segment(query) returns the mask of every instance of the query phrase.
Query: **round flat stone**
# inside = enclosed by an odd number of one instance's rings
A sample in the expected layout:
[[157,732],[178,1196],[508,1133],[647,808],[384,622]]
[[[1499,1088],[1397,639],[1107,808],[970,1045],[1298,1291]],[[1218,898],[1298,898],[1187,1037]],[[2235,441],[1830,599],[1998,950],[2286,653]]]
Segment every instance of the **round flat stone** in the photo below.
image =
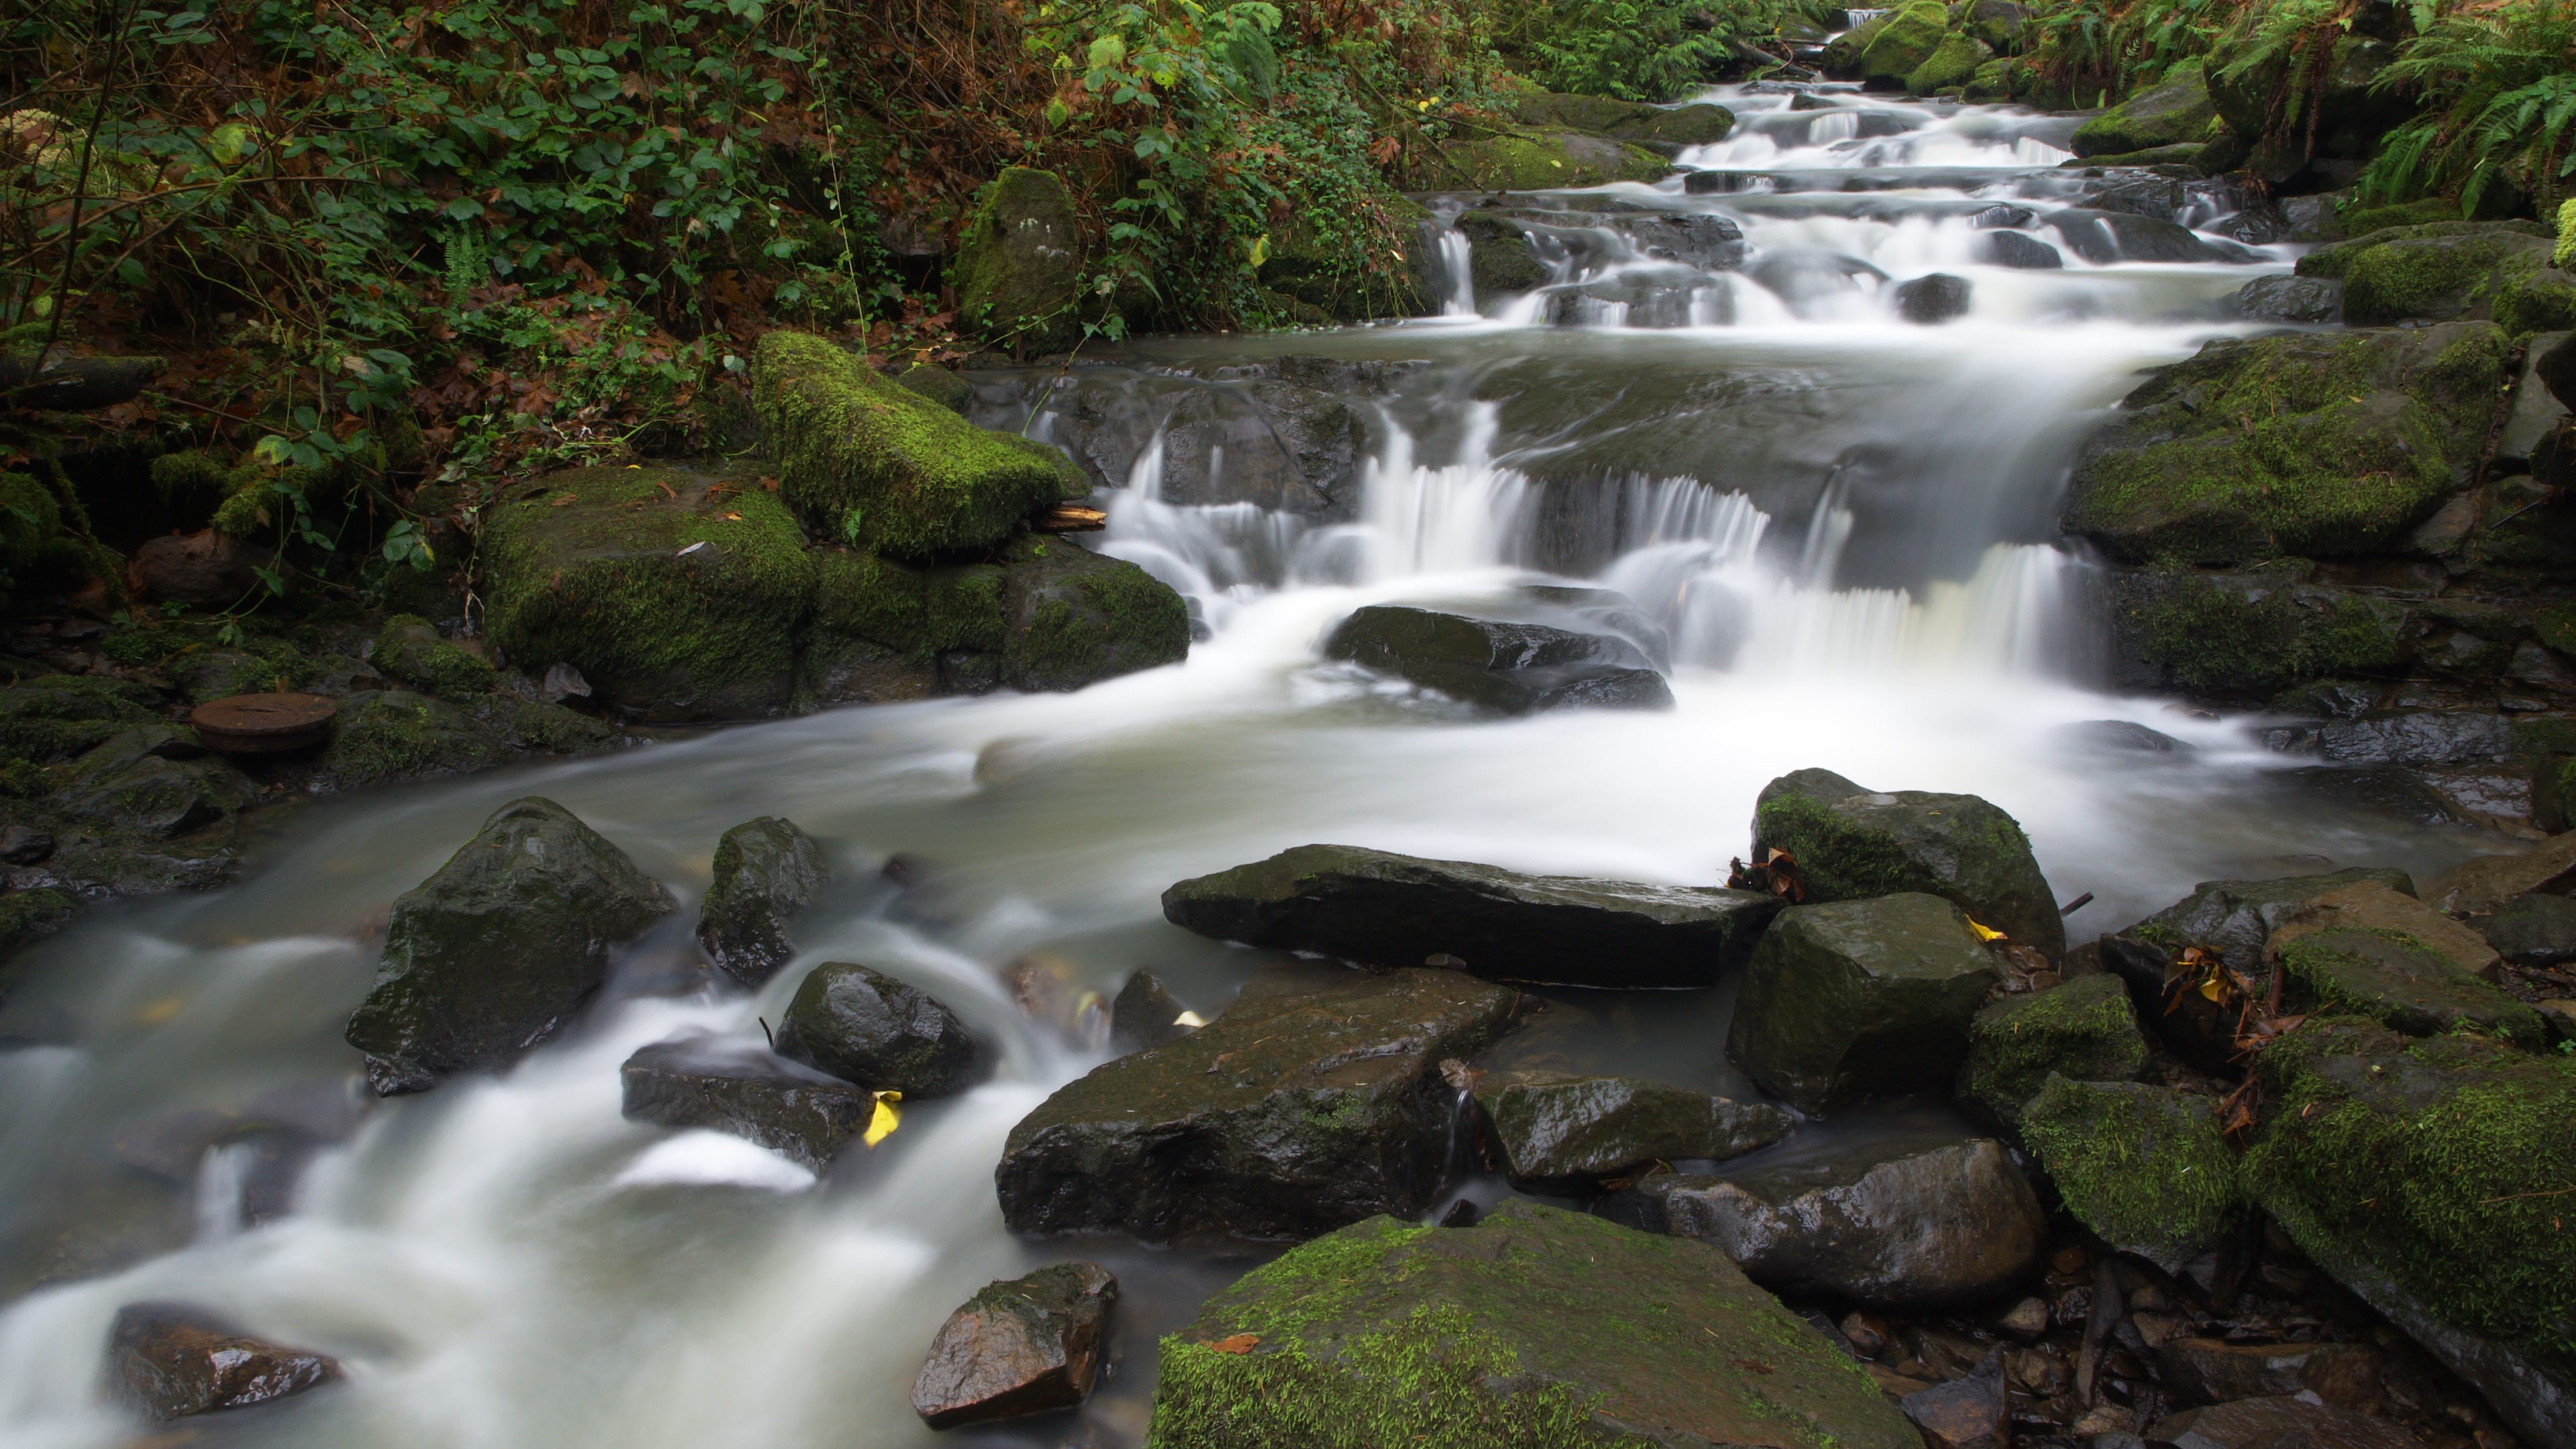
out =
[[195,707],[189,719],[207,748],[226,753],[269,753],[291,751],[318,743],[326,736],[337,705],[330,698],[302,693],[258,693],[224,697]]

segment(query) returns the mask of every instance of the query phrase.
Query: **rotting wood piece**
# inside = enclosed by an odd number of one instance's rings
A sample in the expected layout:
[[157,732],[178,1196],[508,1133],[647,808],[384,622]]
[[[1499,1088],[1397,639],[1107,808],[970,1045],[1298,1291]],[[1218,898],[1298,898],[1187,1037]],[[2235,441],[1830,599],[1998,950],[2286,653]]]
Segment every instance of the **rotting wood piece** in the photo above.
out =
[[327,737],[337,704],[327,697],[300,693],[257,693],[224,697],[195,707],[189,720],[208,749],[229,754],[283,753],[317,745]]

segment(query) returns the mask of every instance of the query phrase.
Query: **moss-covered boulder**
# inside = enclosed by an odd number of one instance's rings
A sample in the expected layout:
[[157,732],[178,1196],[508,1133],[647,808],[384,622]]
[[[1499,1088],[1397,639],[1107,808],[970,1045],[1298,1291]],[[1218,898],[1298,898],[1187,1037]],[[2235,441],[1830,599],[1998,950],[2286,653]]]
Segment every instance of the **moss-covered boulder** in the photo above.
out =
[[2158,682],[2200,695],[2236,699],[2266,698],[2310,680],[2395,672],[2409,662],[2408,608],[2384,594],[2303,582],[2299,569],[2213,573],[2171,563],[2109,578],[2106,591],[2115,642],[2121,656],[2152,672]]
[[746,986],[758,987],[792,958],[796,950],[786,931],[789,923],[812,903],[830,881],[829,865],[819,845],[787,818],[766,815],[728,829],[720,839],[713,858],[711,883],[701,905],[696,937],[712,964]]
[[131,728],[101,743],[58,773],[48,804],[64,818],[142,837],[164,839],[180,836],[226,819],[251,804],[257,797],[257,785],[230,762],[205,756],[200,745],[171,726],[157,722]]
[[2358,1017],[2313,1019],[2266,1047],[2257,1060],[2266,1106],[2244,1174],[2256,1200],[2307,1255],[2478,1388],[2530,1443],[2576,1443],[2576,1255],[2564,1248],[2570,1222],[2565,1191],[2576,1175],[2576,1057],[2528,1054],[2482,1036],[2437,1036],[2415,1041]]
[[2507,258],[2497,269],[2487,301],[2489,315],[2510,334],[2519,337],[2537,333],[2561,332],[2576,327],[2576,272],[2567,271],[2565,264],[2550,265],[2547,258],[2533,251]]
[[1727,1055],[1763,1089],[1808,1111],[1844,1107],[1874,1098],[1949,1090],[1966,1054],[1968,1025],[2000,978],[1993,956],[1958,907],[1936,895],[1901,893],[1868,899],[1788,908],[1764,933],[1746,970],[1727,1039]]
[[1874,792],[1830,771],[1808,768],[1772,780],[1756,798],[1750,859],[1761,862],[1773,848],[1791,853],[1812,901],[1842,901],[1906,891],[1925,892],[1950,900],[1983,925],[2053,957],[2064,951],[2064,930],[2053,893],[2037,866],[2026,837],[2010,815],[1977,796],[1918,791]]
[[2358,324],[2381,325],[2402,321],[2441,321],[2492,316],[2503,267],[2510,261],[2528,257],[2533,270],[2545,263],[2553,245],[2546,231],[2528,223],[2450,221],[2390,228],[2309,253],[2297,263],[2298,275],[2338,280],[2343,284],[2345,318]]
[[2073,150],[2078,157],[2115,156],[2177,144],[2205,142],[2218,118],[2199,63],[2195,59],[2172,68],[2160,83],[2132,96],[2110,110],[2085,122],[2073,135]]
[[2067,1211],[2104,1241],[2174,1272],[2216,1247],[2241,1212],[2244,1197],[2236,1153],[2221,1134],[2212,1099],[2134,1082],[2083,1082],[2053,1075],[2024,1108],[2020,1131],[2031,1152],[2053,1180]]
[[490,662],[444,639],[428,620],[412,615],[394,615],[380,627],[369,660],[385,676],[436,695],[458,698],[489,692],[497,677]]
[[1648,147],[1575,131],[1530,128],[1482,132],[1452,138],[1441,146],[1440,165],[1447,184],[1499,191],[1538,191],[1593,187],[1620,181],[1655,181],[1672,170],[1670,160]]
[[1057,1091],[1012,1129],[994,1178],[1005,1221],[1017,1233],[1121,1230],[1148,1240],[1306,1238],[1382,1212],[1413,1216],[1430,1207],[1448,1168],[1456,1095],[1441,1077],[1443,1060],[1470,1058],[1512,1022],[1517,993],[1452,971],[1417,968],[1379,974],[1308,965],[1258,974],[1219,1019],[1174,1041],[1109,1062]]
[[499,764],[506,756],[505,745],[457,703],[407,690],[364,690],[343,698],[334,720],[332,737],[321,758],[318,779],[333,788],[346,789],[483,769]]
[[1732,133],[1736,119],[1734,112],[1726,107],[1707,103],[1694,103],[1677,106],[1650,108],[1649,114],[1610,130],[1613,137],[1652,146],[1676,148],[1714,144]]
[[1970,1022],[1968,1050],[1955,1093],[1974,1115],[2002,1127],[2018,1128],[2024,1106],[2043,1088],[2052,1073],[2078,1081],[2125,1081],[2135,1079],[2148,1063],[2149,1050],[2123,980],[2107,973],[2079,977],[2049,990],[1999,997]]
[[2290,910],[2266,942],[2266,952],[2277,959],[2301,936],[2330,931],[2361,931],[2406,937],[2414,946],[2431,951],[2456,971],[2488,983],[2497,979],[2502,964],[2498,953],[2472,925],[2458,921],[2409,892],[2401,891],[2383,881],[2365,879],[2310,898]]
[[1607,1179],[1629,1176],[1652,1163],[1677,1159],[1725,1160],[1767,1146],[1788,1134],[1796,1119],[1776,1105],[1746,1103],[1636,1077],[1525,1070],[1484,1073],[1471,1093],[1505,1176],[1522,1191],[1564,1192],[1590,1189]]
[[877,374],[855,357],[820,336],[783,330],[765,334],[755,352],[753,395],[779,466],[780,498],[821,538],[910,559],[992,547],[1004,541],[1028,514],[1089,491],[1081,472],[1059,449],[1011,434],[977,428],[946,408]]
[[346,1028],[349,1043],[365,1053],[368,1078],[380,1095],[422,1091],[457,1073],[498,1068],[564,1027],[576,1007],[605,980],[610,946],[634,939],[677,908],[670,892],[639,870],[627,855],[554,801],[528,796],[503,806],[425,883],[395,900],[376,982]]
[[1872,89],[1902,89],[1910,76],[1939,50],[1948,34],[1948,8],[1937,0],[1912,0],[1875,22],[1867,42],[1852,62],[1852,71]]
[[1640,124],[1651,118],[1660,109],[1650,104],[1606,97],[1548,91],[1534,88],[1510,92],[1501,99],[1501,109],[1513,120],[1527,126],[1610,134]]
[[1681,887],[1584,877],[1534,876],[1476,863],[1431,860],[1355,846],[1308,844],[1256,862],[1175,883],[1161,897],[1165,918],[1200,935],[1261,947],[1321,954],[1384,970],[1435,962],[1491,980],[1608,988],[1707,987],[1744,962],[1781,903],[1767,894],[1713,887]]
[[1472,209],[1459,215],[1453,224],[1455,230],[1468,241],[1470,280],[1479,299],[1529,291],[1548,282],[1550,270],[1534,255],[1523,227],[1496,212]]
[[2299,935],[2280,948],[2280,969],[2286,973],[2289,1004],[2324,1014],[2364,1016],[2413,1037],[2464,1031],[2487,1035],[2530,1050],[2544,1048],[2550,1033],[2542,1016],[2498,987],[2465,972],[2448,957],[2414,936],[2392,931],[2345,927]]
[[1953,32],[1944,36],[1928,56],[1904,77],[1904,89],[1914,95],[1930,95],[1941,90],[1965,87],[1984,64],[1994,56],[1993,48],[1985,42],[1963,32]]
[[1051,171],[1015,166],[1006,168],[980,191],[963,226],[950,279],[956,291],[961,324],[1024,355],[1070,347],[1081,334],[1075,307],[1082,294],[1084,251],[1080,218],[1065,182]]
[[1604,1445],[1781,1449],[1916,1449],[1922,1440],[1856,1363],[1702,1243],[1626,1230],[1603,1220],[1513,1200],[1471,1228],[1433,1228],[1376,1216],[1286,1254],[1213,1297],[1191,1325],[1163,1340],[1149,1449],[1466,1449],[1503,1444],[1538,1449]]
[[2064,528],[2127,563],[2168,559],[2224,566],[2290,555],[2323,556],[2389,551],[2471,476],[2508,380],[2508,343],[2501,329],[2482,323],[2448,323],[2420,329],[2288,335],[2215,341],[2130,394],[2119,413],[2086,442],[2073,469],[2061,519]]
[[1187,655],[1191,631],[1187,605],[1177,592],[1132,563],[1095,553],[1064,538],[1023,537],[1002,552],[1000,678],[1006,686],[1029,691],[1074,690],[1105,678],[1179,662]]
[[48,675],[0,688],[0,754],[40,764],[82,753],[133,727],[154,722],[158,717],[157,698],[149,688],[136,682],[91,675]]
[[[599,702],[632,714],[658,719],[735,718],[774,713],[785,704],[793,683],[798,633],[812,605],[815,573],[794,518],[756,482],[677,469],[600,467],[556,474],[507,495],[487,513],[479,551],[489,635],[512,665],[535,675],[560,662],[581,671]],[[932,405],[903,392],[920,409]]]

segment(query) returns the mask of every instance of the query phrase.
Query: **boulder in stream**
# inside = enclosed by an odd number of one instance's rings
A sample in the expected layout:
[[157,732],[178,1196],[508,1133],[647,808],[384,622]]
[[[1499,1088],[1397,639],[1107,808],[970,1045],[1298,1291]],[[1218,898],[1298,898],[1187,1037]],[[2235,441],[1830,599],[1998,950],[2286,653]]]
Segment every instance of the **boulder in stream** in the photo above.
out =
[[1671,708],[1670,688],[1645,655],[1624,639],[1535,624],[1491,620],[1403,605],[1371,605],[1356,611],[1327,637],[1322,651],[1327,658],[1351,661],[1373,671],[1394,675],[1495,713],[1517,715],[1564,707]]
[[2342,285],[2345,316],[2358,325],[2504,316],[2496,310],[2511,282],[2522,274],[2513,264],[2525,260],[2535,270],[2549,258],[2554,244],[2546,228],[2529,222],[2478,222],[2456,220],[2382,229],[2363,237],[2316,249],[2299,259],[2296,270],[2299,276],[2337,281]]
[[1933,1147],[1901,1140],[1881,1141],[1813,1160],[1735,1170],[1720,1176],[1658,1172],[1644,1178],[1613,1204],[1613,1214],[1629,1214],[1655,1230],[1711,1242],[1756,1282],[1776,1290],[1818,1292],[1872,1307],[1915,1311],[1978,1302],[2008,1291],[2036,1271],[2047,1236],[2047,1216],[2030,1184],[1999,1141],[1977,1138]]
[[2233,300],[2234,309],[2248,320],[2311,325],[2330,325],[2342,321],[2343,309],[2342,284],[2330,279],[2294,276],[2259,277],[2238,290]]
[[2016,269],[2035,270],[2063,269],[2064,261],[2059,251],[2048,243],[2019,230],[1992,230],[1981,233],[1976,240],[1978,260],[1986,264]]
[[2134,1082],[2079,1082],[2055,1075],[2023,1109],[2022,1137],[2054,1182],[2068,1213],[2109,1244],[2174,1272],[2215,1248],[2239,1216],[2243,1198],[2235,1153],[2220,1133],[2214,1099]]
[[2072,150],[2079,157],[2123,155],[2181,143],[2200,143],[2209,140],[2219,121],[2198,61],[2191,60],[2172,66],[2158,84],[2131,95],[2120,104],[2085,122],[2073,133]]
[[941,1326],[912,1389],[912,1408],[931,1428],[939,1429],[1076,1407],[1091,1393],[1105,1342],[1107,1317],[1119,1294],[1114,1276],[1094,1262],[1055,1264],[1015,1279],[993,1282],[956,1310]]
[[1372,1449],[1421,1442],[1551,1445],[1601,1442],[1672,1449],[1722,1445],[1753,1449],[1920,1449],[1921,1440],[1859,1365],[1702,1243],[1627,1230],[1604,1220],[1510,1200],[1470,1227],[1438,1228],[1376,1216],[1290,1252],[1213,1297],[1189,1326],[1164,1339],[1150,1439],[1154,1444],[1259,1446],[1263,1449]]
[[1123,1049],[1136,1050],[1160,1046],[1187,1034],[1195,1028],[1181,1021],[1186,1011],[1154,972],[1138,970],[1127,979],[1112,1003],[1110,1014],[1111,1044]]
[[1608,1179],[1627,1176],[1660,1160],[1727,1160],[1769,1145],[1787,1135],[1796,1121],[1790,1112],[1767,1104],[1742,1102],[1635,1077],[1526,1070],[1485,1073],[1471,1091],[1505,1175],[1522,1192],[1559,1193],[1587,1190]]
[[1907,321],[1924,325],[1938,324],[1966,315],[1970,309],[1972,286],[1966,279],[1944,273],[1932,273],[1900,284],[1895,290],[1894,297],[1898,314]]
[[793,1159],[820,1173],[850,1139],[863,1135],[875,1117],[876,1094],[784,1058],[764,1047],[701,1034],[673,1038],[641,1047],[620,1068],[624,1117],[676,1129],[708,1129],[730,1133]]
[[1972,1115],[2007,1129],[2017,1127],[2024,1105],[2042,1089],[2052,1072],[2080,1081],[2122,1081],[2134,1079],[2146,1067],[2150,1051],[2123,980],[2103,973],[2079,977],[2047,990],[1999,997],[1979,1012],[1970,1024],[1968,1050],[1955,1093]]
[[785,926],[812,902],[830,880],[829,865],[819,846],[790,820],[767,815],[733,827],[720,838],[714,857],[712,881],[701,905],[697,939],[715,966],[745,986],[758,987],[792,958],[795,949]]
[[1729,1056],[1762,1088],[1808,1111],[1831,1109],[1878,1097],[1948,1090],[1967,1052],[1969,1024],[2000,977],[1994,958],[1958,907],[1936,896],[1909,892],[1868,899],[1788,908],[1763,935],[1746,971],[1726,1044]]
[[884,972],[856,963],[826,962],[805,976],[783,1015],[775,1039],[778,1053],[842,1080],[875,1090],[898,1092],[909,1098],[952,1096],[977,1083],[990,1067],[990,1051],[942,1001]]
[[610,947],[638,937],[678,907],[670,892],[642,872],[626,854],[552,800],[527,796],[504,805],[425,883],[395,900],[376,982],[349,1022],[345,1038],[365,1054],[369,1081],[381,1095],[426,1090],[452,1074],[499,1068],[556,1032],[605,978]]
[[126,1398],[152,1419],[165,1420],[255,1405],[299,1394],[345,1377],[336,1360],[314,1351],[277,1346],[242,1333],[218,1316],[187,1304],[143,1301],[120,1308],[111,1333],[110,1354],[115,1380]]
[[1723,888],[1670,886],[1592,878],[1529,875],[1480,864],[1429,860],[1353,846],[1309,844],[1261,861],[1175,883],[1161,898],[1166,919],[1202,935],[1260,947],[1318,953],[1381,969],[1439,964],[1492,980],[1595,987],[1656,988],[1708,986],[1745,959],[1781,903],[1767,894]]
[[1119,1229],[1149,1241],[1303,1238],[1385,1211],[1411,1216],[1430,1207],[1447,1171],[1459,1102],[1439,1071],[1444,1059],[1471,1057],[1512,1022],[1517,994],[1456,972],[1416,968],[1376,975],[1312,963],[1258,974],[1216,1021],[1168,1044],[1111,1061],[1057,1091],[1012,1130],[995,1176],[1005,1223],[1021,1234]]
[[2027,838],[2010,815],[1978,796],[1918,791],[1874,792],[1828,770],[1804,769],[1772,780],[1756,798],[1750,858],[1761,862],[1773,848],[1793,855],[1811,901],[1842,901],[1911,890],[1937,895],[1953,902],[1983,926],[2054,958],[2065,950],[2064,928],[2053,893],[2032,855]]

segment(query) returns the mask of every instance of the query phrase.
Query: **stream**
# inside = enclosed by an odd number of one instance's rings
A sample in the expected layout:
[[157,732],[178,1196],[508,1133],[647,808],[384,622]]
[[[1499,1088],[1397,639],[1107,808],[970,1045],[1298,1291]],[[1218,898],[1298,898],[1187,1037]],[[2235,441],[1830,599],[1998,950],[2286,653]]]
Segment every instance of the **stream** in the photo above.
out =
[[[107,1393],[102,1346],[121,1304],[179,1298],[344,1362],[348,1385],[191,1424],[191,1445],[400,1449],[686,1449],[1142,1443],[1152,1394],[1155,1342],[1248,1264],[1106,1241],[1023,1243],[1004,1233],[991,1175],[1012,1124],[1108,1053],[1102,1004],[1140,967],[1208,1017],[1267,959],[1166,925],[1156,899],[1169,882],[1320,840],[1552,872],[1718,883],[1765,781],[1816,765],[1876,787],[1977,792],[2022,821],[2081,941],[2168,903],[2202,879],[2385,863],[2423,871],[2480,851],[2478,836],[2416,826],[2325,795],[2238,720],[2110,692],[2088,561],[2055,539],[2056,491],[2084,427],[2153,368],[2250,326],[2229,305],[2246,280],[2287,271],[2296,248],[2235,239],[2222,194],[2188,198],[2195,253],[2080,203],[2118,179],[2059,168],[2075,119],[1805,87],[1827,104],[1756,86],[1713,89],[1740,125],[1663,183],[1511,198],[1549,279],[1532,291],[1479,292],[1462,239],[1444,246],[1446,316],[1324,333],[1145,340],[1100,366],[980,377],[979,419],[1120,456],[1102,550],[1140,563],[1188,595],[1200,635],[1187,662],[1080,691],[847,709],[554,766],[301,806],[269,826],[236,888],[102,909],[40,948],[0,1024],[0,1232],[13,1269],[67,1238],[120,1267],[59,1281],[0,1307],[0,1443],[18,1449],[124,1445],[138,1427]],[[535,792],[566,805],[678,892],[684,910],[631,950],[581,1021],[507,1073],[378,1104],[360,1102],[342,1027],[369,986],[389,902],[433,872],[501,802]],[[808,964],[838,958],[885,967],[940,996],[1001,1049],[996,1076],[960,1099],[907,1105],[882,1149],[845,1155],[826,1180],[742,1140],[624,1122],[618,1064],[681,1029],[751,1036],[776,1021]],[[1593,607],[1529,587],[1573,582],[1627,596],[1610,621],[1670,665],[1673,711],[1570,711],[1499,722],[1319,655],[1320,639],[1357,606],[1391,600],[1538,613]],[[1080,1414],[933,1436],[908,1408],[911,1379],[940,1320],[985,1282],[1082,1255],[1119,1275],[1111,1376]],[[1307,508],[1225,498],[1225,450],[1166,448],[1161,424],[1196,391],[1249,387],[1290,356],[1340,389],[1366,434],[1351,495]],[[725,828],[770,813],[790,816],[832,853],[836,885],[797,933],[803,954],[756,996],[703,991],[688,928]],[[1524,1055],[1745,1092],[1722,1052],[1730,989],[1664,998],[1566,993]],[[184,1150],[190,1121],[227,1109],[309,1123],[315,1151]],[[1873,1133],[1964,1133],[1942,1108],[1897,1107],[1808,1127],[1743,1168]],[[1968,281],[1965,314],[1931,327],[1900,316],[1897,287],[1934,271]],[[2002,232],[2053,248],[2057,268],[1999,265]],[[2146,725],[2180,747],[2126,749],[2104,719]]]

